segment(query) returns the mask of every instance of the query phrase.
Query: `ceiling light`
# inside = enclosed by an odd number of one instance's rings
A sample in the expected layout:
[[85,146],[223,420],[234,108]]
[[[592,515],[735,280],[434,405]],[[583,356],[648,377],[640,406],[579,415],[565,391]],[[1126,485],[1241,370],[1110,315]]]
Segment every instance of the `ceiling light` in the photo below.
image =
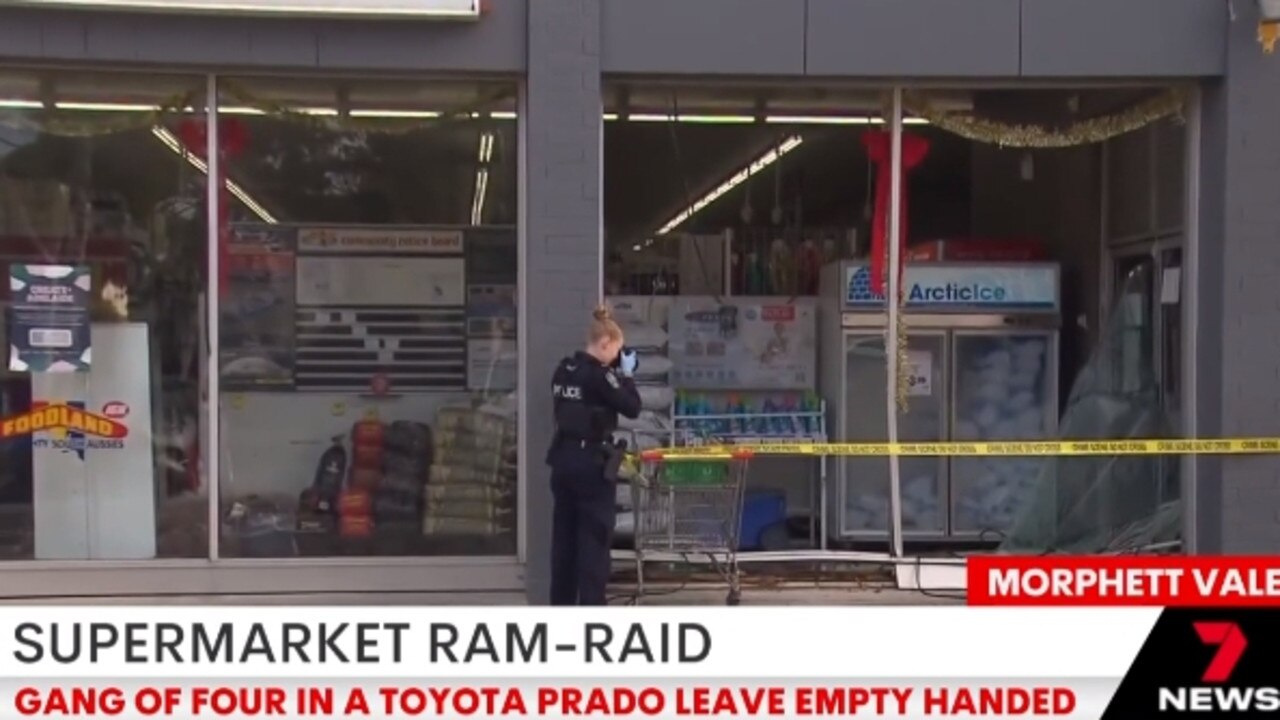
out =
[[471,215],[471,225],[477,226],[482,224],[485,200],[487,189],[488,171],[484,168],[477,170]]
[[628,116],[627,120],[635,122],[669,122],[692,123],[725,124],[739,124],[756,122],[756,118],[752,116],[740,115],[718,115],[696,114],[685,115],[651,114],[634,114]]
[[411,110],[369,109],[370,110],[354,109],[349,112],[350,117],[377,118],[430,119],[441,117],[441,113],[437,111]]
[[60,110],[118,112],[152,112],[158,110],[158,106],[143,104],[112,103],[106,102],[56,102],[55,107]]
[[23,109],[42,109],[45,105],[39,101],[15,99],[0,99],[0,108]]
[[487,186],[489,175],[487,166],[492,160],[495,141],[495,135],[491,132],[484,132],[480,135],[477,161],[479,165],[476,176],[471,215],[471,222],[473,226],[482,224],[484,216],[484,208],[487,197]]
[[216,109],[218,114],[237,115],[265,115],[265,112],[256,108],[240,106],[220,106]]
[[783,124],[826,124],[849,125],[863,125],[872,124],[879,119],[863,116],[769,116],[764,120],[768,123]]
[[[200,172],[208,176],[208,167],[206,162],[187,150],[169,130],[160,126],[153,126],[152,131],[153,135],[172,151],[185,159]],[[265,223],[274,224],[278,222],[268,211],[237,184],[229,179],[224,179],[224,187]]]
[[494,119],[517,119],[517,112],[502,111],[500,112],[491,112],[490,117]]
[[664,224],[655,234],[664,235],[677,227],[698,212],[754,175],[758,173],[800,145],[804,140],[799,136],[791,136],[740,170],[727,180]]

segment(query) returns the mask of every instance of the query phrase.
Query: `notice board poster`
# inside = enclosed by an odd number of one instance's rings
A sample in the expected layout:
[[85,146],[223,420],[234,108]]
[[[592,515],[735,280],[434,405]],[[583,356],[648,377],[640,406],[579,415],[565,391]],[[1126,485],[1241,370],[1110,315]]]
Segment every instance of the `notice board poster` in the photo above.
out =
[[89,309],[92,285],[90,269],[86,266],[58,265],[12,264],[9,270],[10,307],[8,311],[9,370],[19,372],[48,373],[71,373],[89,371],[91,364],[91,339]]
[[802,390],[815,388],[816,374],[816,306],[810,299],[760,298],[719,300],[709,297],[678,297],[670,311],[668,356],[672,363],[672,383],[675,388],[710,390]]
[[502,392],[515,390],[518,370],[517,333],[517,287],[513,285],[469,285],[468,290],[467,321],[468,349],[468,388],[473,391]]
[[295,230],[287,227],[252,224],[233,225],[226,255],[228,290],[220,309],[221,357],[221,377],[228,388],[242,389],[287,387],[293,383],[295,348]]

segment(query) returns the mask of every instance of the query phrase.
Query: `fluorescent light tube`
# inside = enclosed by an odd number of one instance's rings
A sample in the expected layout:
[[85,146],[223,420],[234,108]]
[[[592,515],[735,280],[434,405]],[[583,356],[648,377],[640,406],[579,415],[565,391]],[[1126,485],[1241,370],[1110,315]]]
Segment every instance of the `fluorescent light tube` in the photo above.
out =
[[[168,129],[155,125],[152,129],[152,134],[173,152],[185,159],[200,172],[208,176],[208,167],[205,161],[186,150],[178,139]],[[277,220],[268,211],[237,184],[229,179],[224,179],[224,186],[231,194],[243,203],[246,207],[263,221],[270,224],[277,224]]]
[[753,176],[757,174],[800,145],[804,140],[799,136],[791,136],[764,154],[742,169],[664,224],[655,234],[664,235],[688,220],[695,214]]

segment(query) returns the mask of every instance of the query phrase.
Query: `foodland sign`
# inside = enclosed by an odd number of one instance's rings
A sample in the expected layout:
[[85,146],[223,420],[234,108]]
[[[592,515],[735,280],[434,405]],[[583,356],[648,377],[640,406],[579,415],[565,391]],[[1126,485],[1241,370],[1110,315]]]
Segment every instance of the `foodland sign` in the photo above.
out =
[[0,5],[91,10],[142,11],[239,15],[311,16],[390,17],[418,19],[447,19],[468,20],[480,17],[484,0],[0,0]]

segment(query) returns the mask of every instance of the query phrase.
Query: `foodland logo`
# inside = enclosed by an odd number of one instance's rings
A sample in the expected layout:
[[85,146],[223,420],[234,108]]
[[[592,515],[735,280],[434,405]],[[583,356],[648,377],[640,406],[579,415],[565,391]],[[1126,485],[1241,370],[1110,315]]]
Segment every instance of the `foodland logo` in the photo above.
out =
[[1201,677],[1202,686],[1190,687],[1159,687],[1158,692],[1158,708],[1160,712],[1178,712],[1203,713],[1207,716],[1233,712],[1258,713],[1280,711],[1280,688],[1272,686],[1254,686],[1228,685],[1249,643],[1237,623],[1224,621],[1192,622],[1193,629],[1202,644],[1216,649]]
[[31,435],[33,448],[45,448],[71,453],[83,460],[86,449],[121,449],[128,434],[128,427],[123,421],[131,411],[126,403],[115,401],[105,403],[99,413],[87,410],[83,402],[71,401],[60,403],[36,402],[29,412],[13,416],[0,421],[0,440]]

